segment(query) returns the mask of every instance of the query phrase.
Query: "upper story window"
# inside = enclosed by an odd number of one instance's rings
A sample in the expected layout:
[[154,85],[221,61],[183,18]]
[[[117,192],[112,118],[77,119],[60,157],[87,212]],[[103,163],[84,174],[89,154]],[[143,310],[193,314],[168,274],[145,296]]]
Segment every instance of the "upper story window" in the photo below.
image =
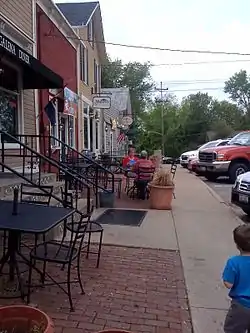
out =
[[86,83],[87,84],[89,84],[89,80],[88,65],[88,51],[86,47],[82,44],[80,46],[80,80]]
[[95,93],[99,92],[98,87],[99,89],[98,82],[98,68],[95,58],[94,61],[94,80],[95,88],[94,86]]
[[94,23],[92,18],[88,25],[88,40],[90,44],[92,47],[93,49],[94,47]]

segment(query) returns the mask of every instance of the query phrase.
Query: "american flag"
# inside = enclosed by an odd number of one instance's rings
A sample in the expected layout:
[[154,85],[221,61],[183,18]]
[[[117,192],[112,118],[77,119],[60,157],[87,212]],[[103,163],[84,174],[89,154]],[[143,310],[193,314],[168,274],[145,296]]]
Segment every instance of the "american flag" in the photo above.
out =
[[120,144],[123,140],[124,142],[126,137],[124,133],[120,133],[118,137],[117,138],[117,143]]

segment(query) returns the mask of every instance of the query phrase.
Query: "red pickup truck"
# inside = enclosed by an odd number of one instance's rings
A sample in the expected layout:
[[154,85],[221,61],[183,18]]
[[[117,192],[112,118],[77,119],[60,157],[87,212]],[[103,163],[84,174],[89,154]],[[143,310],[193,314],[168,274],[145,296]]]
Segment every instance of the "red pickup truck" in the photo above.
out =
[[219,176],[228,176],[231,182],[234,183],[238,175],[242,174],[250,170],[250,131],[241,132],[231,139],[226,146],[210,148],[200,151],[199,152],[198,169],[199,173],[204,175],[207,179],[212,181],[216,180]]

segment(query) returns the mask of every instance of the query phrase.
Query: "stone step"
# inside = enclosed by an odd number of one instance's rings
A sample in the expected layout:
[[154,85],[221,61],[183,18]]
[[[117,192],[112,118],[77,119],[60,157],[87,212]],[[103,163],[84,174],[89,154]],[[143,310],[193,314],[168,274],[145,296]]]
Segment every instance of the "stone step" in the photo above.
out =
[[[7,197],[12,197],[11,201],[13,197],[13,192],[14,188],[19,187],[20,187],[22,183],[27,183],[20,177],[16,176],[12,174],[5,175],[8,173],[3,173],[5,174],[4,176],[0,176],[0,199],[2,198],[7,199]],[[40,183],[44,185],[48,185],[56,182],[56,174],[52,173],[45,173],[41,175],[41,178]],[[38,180],[38,174],[34,174],[32,180],[35,182],[39,181]],[[27,175],[27,177],[29,176],[31,175]]]

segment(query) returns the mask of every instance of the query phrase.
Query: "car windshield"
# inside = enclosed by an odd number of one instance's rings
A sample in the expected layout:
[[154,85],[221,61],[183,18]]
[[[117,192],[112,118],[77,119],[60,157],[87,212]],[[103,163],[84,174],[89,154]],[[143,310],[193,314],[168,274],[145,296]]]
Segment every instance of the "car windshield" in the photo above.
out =
[[250,132],[243,132],[238,134],[228,142],[228,145],[236,145],[249,146],[250,144]]
[[206,143],[204,145],[200,146],[198,150],[201,150],[212,147],[215,147],[217,143],[217,141],[214,141]]

